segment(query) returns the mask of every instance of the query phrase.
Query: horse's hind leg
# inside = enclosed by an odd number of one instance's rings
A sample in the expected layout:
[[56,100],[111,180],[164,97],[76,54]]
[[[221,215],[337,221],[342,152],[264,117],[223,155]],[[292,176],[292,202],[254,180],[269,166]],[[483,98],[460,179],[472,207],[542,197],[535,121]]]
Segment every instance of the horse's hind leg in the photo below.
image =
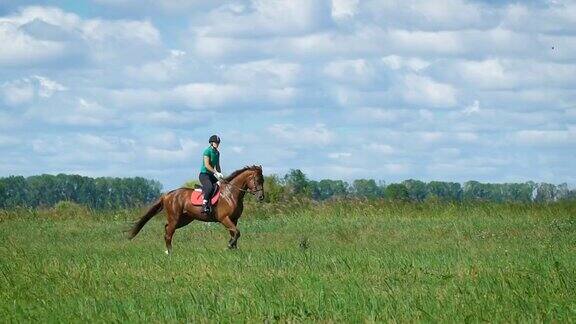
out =
[[174,222],[170,221],[165,226],[165,237],[166,251],[165,251],[168,255],[172,253],[172,239],[176,229],[176,225]]

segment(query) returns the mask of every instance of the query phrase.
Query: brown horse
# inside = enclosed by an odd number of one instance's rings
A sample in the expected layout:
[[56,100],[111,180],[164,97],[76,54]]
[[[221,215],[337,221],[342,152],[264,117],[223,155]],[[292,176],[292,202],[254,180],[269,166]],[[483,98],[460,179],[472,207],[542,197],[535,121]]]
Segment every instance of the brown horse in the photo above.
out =
[[181,188],[163,194],[153,206],[149,209],[145,215],[136,222],[130,231],[130,239],[134,238],[147,222],[162,209],[166,209],[167,221],[165,228],[166,253],[170,254],[172,250],[172,239],[176,229],[185,226],[195,219],[207,222],[219,222],[227,228],[231,236],[228,245],[231,249],[236,248],[240,232],[237,227],[237,223],[243,211],[243,200],[246,192],[253,194],[261,202],[264,198],[263,188],[264,180],[261,166],[247,166],[230,174],[220,186],[221,196],[209,215],[202,213],[202,206],[192,205],[191,196],[193,189]]

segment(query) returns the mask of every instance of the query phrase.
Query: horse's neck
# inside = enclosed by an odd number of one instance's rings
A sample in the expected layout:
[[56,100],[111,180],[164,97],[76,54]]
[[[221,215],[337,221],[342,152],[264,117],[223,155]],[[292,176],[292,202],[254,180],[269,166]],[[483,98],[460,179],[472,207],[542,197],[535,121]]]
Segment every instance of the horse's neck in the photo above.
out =
[[248,175],[248,171],[246,171],[233,178],[230,182],[229,190],[235,199],[236,202],[242,201],[246,193],[247,181],[246,179]]

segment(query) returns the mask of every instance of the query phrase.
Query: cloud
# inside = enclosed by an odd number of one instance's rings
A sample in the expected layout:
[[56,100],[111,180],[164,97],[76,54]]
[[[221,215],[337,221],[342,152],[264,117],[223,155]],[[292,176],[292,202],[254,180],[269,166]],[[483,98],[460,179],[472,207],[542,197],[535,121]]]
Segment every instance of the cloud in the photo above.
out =
[[4,21],[0,20],[0,44],[12,44],[9,46],[0,46],[0,66],[32,65],[41,63],[50,62],[66,54],[66,49],[64,44],[58,42],[36,39],[19,30],[19,26],[8,21]]
[[230,82],[254,84],[262,86],[272,85],[277,86],[289,86],[299,82],[299,78],[301,73],[301,66],[297,63],[287,62],[276,60],[258,60],[245,63],[226,65],[221,68],[221,73],[224,79]]
[[178,50],[170,50],[168,56],[158,61],[149,62],[143,65],[129,66],[125,69],[127,75],[137,80],[145,79],[147,81],[151,81],[164,82],[172,80],[177,74],[183,72],[181,71],[186,52]]
[[403,68],[416,72],[418,72],[428,67],[431,63],[416,57],[408,57],[408,58],[396,55],[389,55],[382,58],[382,62],[391,69],[395,70],[399,70]]
[[64,91],[68,90],[68,88],[57,82],[46,77],[36,75],[32,77],[39,81],[39,85],[38,94],[41,97],[46,98],[50,98],[55,92]]
[[[575,120],[576,44],[573,1],[535,2],[507,2],[452,0],[393,0],[269,1],[99,0],[70,9],[33,5],[34,1],[0,4],[0,42],[11,46],[0,46],[0,169],[5,173],[80,172],[93,175],[140,175],[157,178],[169,186],[182,184],[198,160],[207,136],[216,132],[224,138],[223,155],[227,171],[251,163],[263,164],[266,172],[284,173],[291,168],[303,169],[314,179],[375,177],[390,182],[405,178],[454,180],[551,179],[576,182],[576,176],[568,166],[574,157],[571,150]],[[383,159],[353,159],[367,153]]]
[[286,144],[309,145],[326,145],[331,143],[335,139],[336,135],[325,127],[327,125],[319,123],[311,127],[296,126],[291,124],[275,124],[267,128],[269,133]]
[[255,0],[247,3],[239,3],[225,4],[212,11],[201,21],[201,25],[192,24],[192,29],[200,35],[212,37],[249,37],[280,36],[304,34],[321,28],[330,21],[328,14],[328,7],[324,1],[316,0]]
[[123,123],[117,117],[117,113],[112,109],[104,107],[97,102],[82,98],[80,98],[75,101],[61,100],[54,101],[50,104],[41,104],[32,107],[25,112],[24,117],[29,120],[52,125],[71,126],[111,127]]
[[376,72],[366,60],[360,59],[355,60],[343,60],[333,61],[327,64],[324,69],[325,74],[336,81],[348,83],[353,82],[363,84],[373,81],[376,76]]
[[0,93],[5,104],[12,106],[16,106],[22,104],[31,102],[34,98],[35,94],[35,90],[32,83],[27,79],[23,79],[4,83],[0,87]]
[[576,3],[569,0],[567,1],[547,1],[545,6],[538,6],[519,2],[508,5],[503,11],[502,25],[506,28],[524,32],[536,32],[554,34],[576,34],[576,14]]
[[530,146],[559,146],[572,145],[576,144],[576,129],[571,129],[569,130],[522,130],[517,132],[512,135],[513,138],[518,144]]
[[33,76],[6,82],[0,86],[0,93],[1,97],[5,103],[10,106],[16,106],[31,103],[37,98],[50,98],[54,93],[68,90],[66,87],[59,83],[44,76],[35,75]]
[[391,146],[386,144],[373,143],[368,145],[368,149],[372,151],[373,152],[382,154],[387,155],[395,153],[395,149]]
[[331,159],[341,159],[348,158],[352,156],[352,154],[348,152],[331,152],[333,153],[329,153],[328,156]]
[[498,20],[494,16],[492,10],[487,10],[481,3],[459,0],[439,0],[435,1],[417,0],[405,0],[379,1],[363,1],[363,11],[374,22],[387,27],[391,27],[424,30],[447,30],[470,29],[476,28],[481,29],[485,29],[495,25]]
[[475,113],[478,113],[480,110],[480,102],[477,100],[475,100],[472,104],[464,108],[463,113],[467,114],[468,115]]
[[189,107],[193,108],[202,109],[208,107],[221,105],[231,100],[240,100],[243,94],[243,93],[239,87],[234,85],[226,85],[207,83],[192,83],[178,86],[172,90],[171,95],[178,101],[182,102]]
[[409,74],[404,79],[403,97],[410,103],[434,107],[451,107],[457,104],[456,91],[453,86],[435,81],[429,78],[413,74]]
[[331,13],[332,17],[336,20],[342,20],[349,19],[353,17],[357,14],[358,10],[359,0],[332,0],[332,8]]
[[130,52],[140,51],[140,57],[145,49],[152,54],[161,45],[160,32],[148,21],[124,20],[84,19],[75,14],[67,12],[55,7],[30,6],[22,8],[18,13],[0,18],[0,43],[12,45],[0,47],[0,66],[36,66],[42,64],[56,63],[63,64],[67,60],[94,60],[103,63],[111,63]]

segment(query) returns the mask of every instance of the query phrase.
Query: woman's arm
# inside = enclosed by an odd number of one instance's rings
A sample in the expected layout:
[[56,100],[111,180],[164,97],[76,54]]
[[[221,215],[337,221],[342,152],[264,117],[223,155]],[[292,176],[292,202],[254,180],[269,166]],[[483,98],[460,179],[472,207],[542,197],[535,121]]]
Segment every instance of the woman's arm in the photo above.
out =
[[204,164],[207,170],[208,170],[213,173],[217,172],[216,171],[211,165],[210,167],[210,158],[208,156],[204,156]]

